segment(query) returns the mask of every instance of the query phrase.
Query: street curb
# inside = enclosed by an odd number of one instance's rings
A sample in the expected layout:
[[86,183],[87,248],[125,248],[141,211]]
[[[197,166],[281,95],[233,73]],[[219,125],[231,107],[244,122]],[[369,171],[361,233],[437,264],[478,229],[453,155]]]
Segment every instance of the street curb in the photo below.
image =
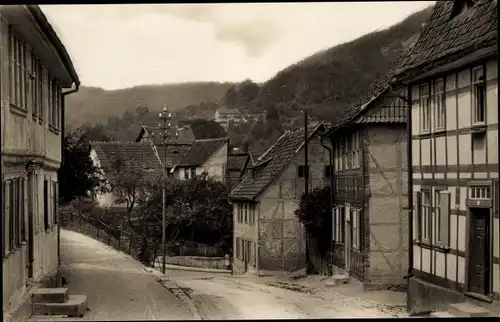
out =
[[197,267],[183,266],[179,265],[167,264],[166,267],[167,270],[177,270],[186,271],[203,272],[210,273],[227,274],[231,274],[232,272],[231,270],[221,269],[214,269]]

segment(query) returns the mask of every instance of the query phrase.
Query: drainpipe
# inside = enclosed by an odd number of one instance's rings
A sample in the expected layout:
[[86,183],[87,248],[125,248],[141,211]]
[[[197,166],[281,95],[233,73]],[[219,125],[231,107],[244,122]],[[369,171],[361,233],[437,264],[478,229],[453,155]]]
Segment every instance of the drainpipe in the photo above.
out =
[[414,265],[413,260],[414,256],[413,251],[413,224],[414,226],[413,213],[414,209],[413,204],[413,187],[412,180],[413,182],[412,161],[412,130],[411,126],[412,122],[412,112],[411,114],[412,106],[412,99],[411,84],[408,84],[407,87],[408,94],[408,98],[405,97],[397,93],[393,92],[392,85],[389,89],[390,92],[402,100],[407,104],[407,150],[408,194],[408,205],[407,207],[409,220],[408,235],[408,271],[404,278],[408,279],[413,276],[413,267]]
[[[332,225],[331,223],[330,227],[332,230],[332,240],[335,240],[334,235],[334,229],[332,229],[333,223],[333,217],[334,213],[333,210],[334,200],[333,202],[334,194],[334,189],[333,185],[334,183],[333,176],[334,172],[333,155],[333,149],[326,145],[324,141],[325,137],[321,135],[320,142],[321,146],[326,149],[329,153],[329,161],[330,171],[329,175],[330,179],[330,209],[332,212]],[[333,263],[332,262],[332,256],[330,256],[330,261],[328,265],[329,267],[329,273],[333,274],[333,272],[331,271]],[[331,242],[329,247],[333,247]],[[334,251],[331,249],[330,253]]]
[[[78,91],[80,86],[80,82],[75,82],[75,88],[69,90],[65,92],[62,92],[61,109],[61,133],[60,131],[61,139],[61,167],[64,162],[64,155],[65,123],[65,96],[74,93]],[[58,222],[57,245],[58,268],[61,263],[60,254],[60,231],[61,219],[59,214]],[[60,196],[60,191],[61,187],[58,183],[58,196]],[[58,181],[59,183],[59,178]]]

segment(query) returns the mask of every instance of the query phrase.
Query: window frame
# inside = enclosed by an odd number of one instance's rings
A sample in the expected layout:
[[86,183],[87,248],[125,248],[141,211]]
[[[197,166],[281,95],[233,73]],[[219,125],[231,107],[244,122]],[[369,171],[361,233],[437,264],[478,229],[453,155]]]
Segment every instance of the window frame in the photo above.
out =
[[[421,133],[427,133],[431,131],[431,117],[432,113],[431,108],[431,101],[430,88],[429,83],[422,83],[419,87],[419,96],[420,118],[420,129]],[[425,94],[423,93],[428,92]]]
[[[419,212],[420,220],[420,237],[422,242],[430,243],[431,239],[432,229],[432,193],[431,189],[421,189],[420,208]],[[428,199],[428,204],[424,203],[424,199]]]
[[27,56],[27,48],[26,44],[13,28],[12,26],[9,26],[8,36],[9,38],[8,42],[9,58],[9,77],[10,81],[9,90],[9,102],[11,107],[14,107],[20,110],[24,113],[28,113],[27,94],[28,79]]
[[48,205],[49,199],[49,189],[48,180],[44,178],[43,185],[43,209],[44,229],[45,231],[49,230],[50,226],[49,215],[49,203]]
[[190,179],[190,169],[187,167],[185,167],[184,170],[184,179],[186,180]]
[[191,179],[196,177],[196,167],[191,167],[190,170],[190,177]]
[[[434,81],[433,105],[434,109],[434,131],[446,130],[446,99],[445,82],[443,78],[440,78],[435,80]],[[438,86],[439,83],[442,86]]]
[[440,243],[442,237],[441,224],[441,192],[444,191],[444,188],[434,188],[433,194],[432,207],[432,214],[433,214],[432,218],[432,222],[435,223],[433,231],[435,232],[435,238],[436,244]]
[[[473,109],[472,113],[473,115],[473,125],[484,125],[486,122],[486,102],[487,96],[486,98],[487,91],[486,93],[485,71],[483,66],[477,66],[472,69],[471,72],[472,96],[473,104],[472,103]],[[479,105],[478,98],[479,100],[478,93],[479,89],[482,93],[482,106],[480,106],[481,110],[478,111]],[[481,71],[481,75],[478,77],[476,77],[476,72]],[[482,119],[480,121],[478,118],[478,114],[481,114]]]

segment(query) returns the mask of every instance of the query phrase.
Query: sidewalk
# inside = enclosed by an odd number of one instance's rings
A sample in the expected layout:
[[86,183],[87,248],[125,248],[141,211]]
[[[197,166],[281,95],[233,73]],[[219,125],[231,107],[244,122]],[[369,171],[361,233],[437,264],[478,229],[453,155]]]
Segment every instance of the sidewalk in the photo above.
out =
[[74,232],[61,229],[61,272],[68,284],[69,294],[87,294],[89,311],[84,315],[83,320],[140,320],[159,319],[163,320],[182,319],[194,319],[188,304],[182,301],[158,281],[156,274],[147,271],[144,266],[131,257],[87,236]]

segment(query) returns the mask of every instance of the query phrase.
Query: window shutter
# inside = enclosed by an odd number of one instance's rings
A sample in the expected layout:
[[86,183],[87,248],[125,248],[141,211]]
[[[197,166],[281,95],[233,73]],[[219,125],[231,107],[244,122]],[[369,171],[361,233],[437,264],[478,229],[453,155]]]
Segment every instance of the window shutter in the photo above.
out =
[[59,196],[58,186],[58,182],[54,182],[54,196],[53,200],[54,204],[54,223],[57,224],[58,224],[59,220],[59,204],[58,200]]
[[4,256],[8,253],[9,249],[9,222],[8,220],[10,212],[9,203],[9,183],[4,181],[3,186],[3,202],[4,208],[2,214],[3,244],[3,254]]
[[420,241],[421,239],[422,232],[421,228],[421,192],[419,191],[414,193],[414,206],[415,204],[413,211],[414,217],[414,221],[416,225],[417,231],[417,236],[416,240]]
[[48,230],[49,226],[49,221],[48,210],[49,212],[48,205],[48,181],[46,180],[44,180],[43,189],[43,199],[44,223],[44,229],[47,230]]
[[449,246],[449,233],[450,227],[449,229],[450,215],[450,193],[447,191],[441,191],[440,194],[441,201],[440,210],[441,214],[440,219],[440,229],[441,241],[440,241],[443,246]]
[[26,191],[26,180],[23,178],[21,181],[21,193],[23,204],[21,210],[22,208],[21,214],[22,212],[21,221],[21,235],[22,241],[26,241],[27,239],[26,226],[27,228],[26,220],[27,222],[27,215],[26,217],[27,211],[28,199]]
[[499,203],[500,203],[499,199],[500,189],[500,181],[497,179],[495,179],[493,185],[493,193],[492,197],[494,205],[493,206],[493,213],[497,214],[497,216],[500,212],[500,207]]

